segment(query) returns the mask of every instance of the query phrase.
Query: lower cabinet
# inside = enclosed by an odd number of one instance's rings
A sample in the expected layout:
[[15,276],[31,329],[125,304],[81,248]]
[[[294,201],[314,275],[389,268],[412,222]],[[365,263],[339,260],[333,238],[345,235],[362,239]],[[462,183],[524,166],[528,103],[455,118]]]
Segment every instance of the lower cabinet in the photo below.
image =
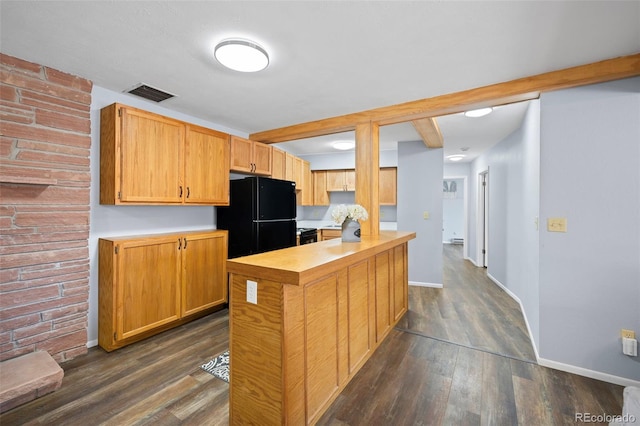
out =
[[189,321],[223,307],[228,302],[226,265],[227,255],[227,231],[219,230],[133,237],[104,238],[99,240],[99,344],[106,351],[114,350]]
[[[295,274],[296,278],[310,276],[282,284],[279,279],[291,279],[291,274],[271,270],[272,262],[248,266],[241,259],[236,266],[231,261],[230,342],[232,381],[230,385],[230,425],[260,424],[265,425],[311,425],[316,423],[349,382],[367,361],[407,310],[408,305],[407,242],[401,242],[387,248],[369,247],[366,253],[354,249],[354,257],[343,257],[333,263],[321,265],[326,274],[315,271],[311,274]],[[246,300],[248,281],[256,282],[257,305]],[[287,264],[292,270],[300,271]]]
[[321,241],[323,241],[337,238],[341,238],[342,233],[341,229],[321,229]]

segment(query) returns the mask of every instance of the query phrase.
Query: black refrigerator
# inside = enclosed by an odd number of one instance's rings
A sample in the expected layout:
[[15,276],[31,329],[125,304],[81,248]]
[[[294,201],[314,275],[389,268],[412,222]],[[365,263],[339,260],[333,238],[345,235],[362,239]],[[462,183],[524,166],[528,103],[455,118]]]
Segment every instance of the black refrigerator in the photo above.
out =
[[263,177],[249,177],[230,181],[230,207],[217,207],[217,228],[228,230],[228,257],[232,258],[289,247],[296,245],[296,198],[294,182]]

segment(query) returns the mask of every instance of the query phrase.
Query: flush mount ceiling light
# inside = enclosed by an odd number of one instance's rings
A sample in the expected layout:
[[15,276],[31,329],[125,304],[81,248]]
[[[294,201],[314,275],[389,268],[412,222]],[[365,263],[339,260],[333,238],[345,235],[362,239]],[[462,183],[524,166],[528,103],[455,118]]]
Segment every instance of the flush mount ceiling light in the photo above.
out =
[[493,108],[489,107],[485,108],[484,108],[468,111],[463,114],[467,117],[475,117],[473,118],[481,117],[487,115],[492,112]]
[[233,70],[243,72],[256,72],[265,69],[269,63],[269,57],[265,49],[250,40],[238,39],[227,39],[222,41],[215,47],[214,54],[216,60],[224,66]]
[[354,148],[355,144],[354,142],[350,141],[337,141],[332,144],[332,145],[335,149],[342,150],[348,150]]
[[455,162],[460,161],[466,156],[464,155],[450,155],[446,157],[449,160]]

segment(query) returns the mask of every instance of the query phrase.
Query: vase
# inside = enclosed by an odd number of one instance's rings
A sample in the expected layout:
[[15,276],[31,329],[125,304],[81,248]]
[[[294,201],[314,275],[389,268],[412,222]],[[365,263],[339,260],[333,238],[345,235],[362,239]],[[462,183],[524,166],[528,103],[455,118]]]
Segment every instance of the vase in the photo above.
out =
[[343,242],[361,242],[360,233],[360,225],[357,220],[353,220],[347,217],[342,224],[342,233],[341,237]]

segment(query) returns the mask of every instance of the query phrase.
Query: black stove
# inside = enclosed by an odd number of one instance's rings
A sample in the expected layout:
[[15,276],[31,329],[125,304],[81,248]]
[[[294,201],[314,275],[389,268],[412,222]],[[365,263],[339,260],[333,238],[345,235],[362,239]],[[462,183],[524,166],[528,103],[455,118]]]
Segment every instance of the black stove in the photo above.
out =
[[317,236],[317,228],[297,228],[297,233],[299,236],[299,244],[301,245],[306,244],[313,243],[318,241]]

